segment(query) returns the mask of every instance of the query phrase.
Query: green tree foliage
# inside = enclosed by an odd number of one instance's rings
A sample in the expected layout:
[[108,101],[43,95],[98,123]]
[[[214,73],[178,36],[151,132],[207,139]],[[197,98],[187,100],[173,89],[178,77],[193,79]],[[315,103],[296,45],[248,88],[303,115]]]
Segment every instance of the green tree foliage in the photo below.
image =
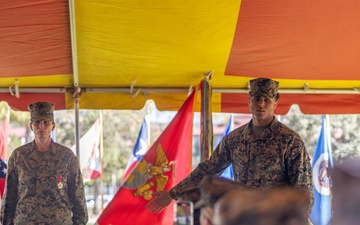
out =
[[360,140],[359,133],[360,119],[360,115],[339,115],[335,116],[330,116],[331,126],[332,144],[332,148],[334,160],[340,161],[342,159],[346,157],[360,157]]
[[[360,140],[359,136],[360,116],[359,114],[352,114],[350,115],[329,115],[330,125],[330,129],[332,152],[334,162],[339,161],[347,157],[360,157]],[[302,114],[297,106],[293,106],[286,116],[281,117],[281,121],[299,133],[305,143],[310,155],[313,155],[319,136],[321,125],[322,115],[308,115]]]
[[[25,142],[25,143],[31,140],[31,132],[29,124],[30,116],[29,112],[17,111],[10,109],[10,122],[12,127],[15,128],[25,128],[25,133],[27,134],[24,138],[24,140],[19,139],[15,134],[11,135],[10,136],[8,144],[8,156],[10,156],[13,150],[17,147],[21,145],[21,141]],[[1,103],[0,101],[0,124],[2,124],[8,108],[8,104],[7,103],[2,101]]]

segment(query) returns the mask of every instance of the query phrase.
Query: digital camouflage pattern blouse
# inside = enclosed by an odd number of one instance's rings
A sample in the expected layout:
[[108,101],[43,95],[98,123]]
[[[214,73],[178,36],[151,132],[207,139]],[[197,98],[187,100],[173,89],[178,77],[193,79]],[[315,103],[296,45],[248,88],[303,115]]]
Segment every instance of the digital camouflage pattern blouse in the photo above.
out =
[[170,190],[170,195],[175,199],[180,198],[184,190],[186,190],[197,185],[205,175],[211,175],[215,176],[220,175],[231,163],[233,166],[234,176],[234,180],[246,186],[251,189],[258,190],[279,186],[291,186],[297,189],[303,190],[309,197],[309,203],[308,210],[310,214],[314,200],[314,196],[312,182],[312,170],[309,156],[304,144],[298,133],[281,123],[274,117],[269,127],[262,132],[260,136],[255,136],[251,128],[252,121],[236,129],[223,138],[209,159],[199,164],[195,170],[186,178]]
[[53,225],[60,224],[65,225],[69,224],[84,225],[87,223],[88,217],[84,193],[84,187],[78,159],[72,151],[68,148],[52,141],[49,151],[44,152],[40,152],[36,150],[34,142],[29,143],[14,150],[8,162],[8,171],[6,189],[2,203],[1,212],[1,220],[3,225],[18,224],[25,224],[29,225],[36,224]]

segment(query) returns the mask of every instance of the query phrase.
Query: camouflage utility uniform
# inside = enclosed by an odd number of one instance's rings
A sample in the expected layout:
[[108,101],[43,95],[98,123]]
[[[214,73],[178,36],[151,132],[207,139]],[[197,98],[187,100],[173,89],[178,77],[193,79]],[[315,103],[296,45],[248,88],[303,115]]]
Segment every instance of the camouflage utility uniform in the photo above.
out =
[[7,189],[4,198],[1,214],[3,225],[18,224],[35,225],[69,225],[67,224],[86,225],[88,218],[84,192],[84,187],[78,159],[69,148],[63,146],[52,141],[49,152],[37,152],[34,142],[29,143],[16,149],[9,159],[8,164]]
[[251,128],[252,121],[236,129],[226,136],[223,139],[214,151],[210,159],[200,163],[194,171],[186,178],[170,190],[170,195],[175,199],[180,198],[185,190],[197,185],[205,175],[219,175],[231,164],[233,165],[234,175],[234,180],[252,189],[260,190],[266,188],[278,186],[291,186],[304,191],[309,195],[309,213],[310,213],[314,200],[312,181],[312,171],[309,157],[303,142],[298,134],[274,118],[269,127],[256,137]]

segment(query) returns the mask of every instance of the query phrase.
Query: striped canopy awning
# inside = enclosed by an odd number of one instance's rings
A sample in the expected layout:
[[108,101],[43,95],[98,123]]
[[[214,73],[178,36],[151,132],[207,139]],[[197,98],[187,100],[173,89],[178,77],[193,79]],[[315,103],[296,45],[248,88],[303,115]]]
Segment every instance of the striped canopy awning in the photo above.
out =
[[248,80],[258,77],[272,78],[280,82],[281,97],[276,113],[285,115],[292,104],[298,104],[304,114],[360,114],[360,5],[357,0],[338,1],[334,0],[305,1],[281,0],[206,1],[112,0],[19,0],[15,1],[5,0],[0,5],[0,100],[8,102],[13,109],[25,110],[28,104],[35,101],[53,101],[58,109],[74,109],[74,95],[79,96],[80,109],[141,109],[148,98],[154,100],[159,110],[178,110],[186,98],[190,88],[198,85],[205,75],[211,73],[212,99],[212,111],[218,112],[248,113]]

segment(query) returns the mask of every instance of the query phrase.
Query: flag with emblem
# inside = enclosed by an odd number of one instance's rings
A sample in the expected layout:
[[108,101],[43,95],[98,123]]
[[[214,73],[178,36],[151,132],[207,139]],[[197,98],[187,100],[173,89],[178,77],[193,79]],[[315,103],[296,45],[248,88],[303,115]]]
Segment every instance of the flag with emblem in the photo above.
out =
[[315,225],[326,225],[330,224],[331,216],[331,181],[329,175],[329,169],[333,167],[331,148],[330,136],[328,124],[326,121],[326,116],[323,116],[322,121],[322,125],[319,137],[313,157],[312,163],[313,173],[313,178],[314,194],[315,200],[314,205],[310,217],[311,222]]
[[142,125],[140,129],[138,137],[133,150],[129,158],[128,163],[125,169],[124,182],[126,179],[131,173],[134,168],[141,160],[147,151],[148,149],[148,145],[149,137],[148,139],[149,134],[148,129],[148,122],[147,115],[146,114],[143,120]]
[[[234,177],[233,168],[231,164],[229,167],[225,169],[225,171],[219,176],[222,177],[229,179],[232,179],[233,181]],[[233,130],[233,117],[231,113],[228,123],[227,126],[226,126],[222,136],[222,138],[228,134]]]
[[159,214],[151,214],[145,207],[148,202],[153,199],[152,193],[159,191],[170,189],[188,175],[191,171],[193,116],[193,108],[196,89],[187,99],[173,119],[159,137],[153,144],[141,160],[137,164],[131,173],[124,182],[114,197],[101,214],[97,221],[98,225],[121,225],[125,224],[140,225],[148,224],[157,225],[173,224],[174,214],[174,208],[173,204],[167,207]]
[[0,130],[0,158],[4,160],[8,159],[7,158],[8,144],[8,135],[9,123],[10,111],[10,107],[8,107]]
[[[95,178],[99,177],[101,172],[100,159],[99,143],[100,139],[101,129],[100,118],[97,118],[95,122],[89,130],[85,134],[80,140],[80,154],[79,159],[83,176],[84,181],[88,181]],[[75,152],[76,146],[74,145],[71,149]]]

